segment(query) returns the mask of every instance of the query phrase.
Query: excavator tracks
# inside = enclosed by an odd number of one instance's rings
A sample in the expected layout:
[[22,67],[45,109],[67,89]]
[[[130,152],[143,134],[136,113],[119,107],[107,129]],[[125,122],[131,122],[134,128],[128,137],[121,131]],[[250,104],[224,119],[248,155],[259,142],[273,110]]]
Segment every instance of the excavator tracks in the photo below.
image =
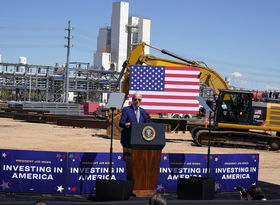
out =
[[212,129],[211,130],[209,135],[209,130],[205,128],[197,128],[192,129],[192,136],[195,144],[203,146],[204,145],[208,145],[208,135],[210,138],[210,146],[229,147],[233,147],[254,148],[259,149],[280,150],[280,137],[271,135],[266,133],[262,133],[249,131],[237,130]]

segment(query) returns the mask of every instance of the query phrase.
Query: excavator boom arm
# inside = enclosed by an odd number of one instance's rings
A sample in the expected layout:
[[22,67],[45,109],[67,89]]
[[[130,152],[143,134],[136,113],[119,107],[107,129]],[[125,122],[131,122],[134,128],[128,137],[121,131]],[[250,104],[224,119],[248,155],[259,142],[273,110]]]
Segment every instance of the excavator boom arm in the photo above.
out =
[[132,51],[124,64],[123,71],[126,67],[126,70],[124,80],[122,86],[122,92],[128,95],[129,83],[129,65],[142,64],[157,66],[175,66],[180,67],[185,66],[200,67],[200,82],[205,84],[211,88],[215,94],[219,94],[219,89],[229,89],[229,88],[225,80],[214,70],[206,66],[204,66],[194,61],[191,61],[178,56],[165,50],[158,49],[154,47],[150,46],[151,47],[165,54],[181,60],[182,61],[177,61],[166,59],[156,57],[152,55],[144,54],[144,50],[145,46],[149,46],[143,42],[142,42]]

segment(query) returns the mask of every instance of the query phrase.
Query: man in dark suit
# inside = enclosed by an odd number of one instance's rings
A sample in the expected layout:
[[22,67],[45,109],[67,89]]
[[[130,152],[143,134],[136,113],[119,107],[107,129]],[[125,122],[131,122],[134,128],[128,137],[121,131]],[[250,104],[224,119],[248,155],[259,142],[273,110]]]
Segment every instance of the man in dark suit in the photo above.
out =
[[151,122],[150,118],[147,112],[142,108],[140,106],[142,99],[142,95],[139,93],[135,93],[132,98],[133,104],[123,109],[121,118],[119,124],[120,127],[125,128],[129,128],[131,125],[131,123],[138,123]]
[[132,123],[142,123],[147,122],[147,123],[151,122],[150,116],[148,114],[144,109],[140,107],[140,106],[142,99],[142,95],[139,93],[135,93],[132,98],[133,104],[123,109],[121,118],[119,122],[119,126],[123,128],[122,133],[121,139],[121,143],[123,147],[124,158],[126,162],[126,173],[128,181],[133,179],[132,172],[131,152],[130,148],[126,147],[125,142],[126,135],[126,131],[130,128]]

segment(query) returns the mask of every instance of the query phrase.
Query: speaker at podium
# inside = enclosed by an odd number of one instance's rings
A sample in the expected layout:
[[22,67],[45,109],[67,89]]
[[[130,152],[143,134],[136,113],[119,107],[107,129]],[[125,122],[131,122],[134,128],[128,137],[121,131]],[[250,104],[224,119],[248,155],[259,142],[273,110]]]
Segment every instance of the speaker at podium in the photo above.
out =
[[160,165],[161,152],[165,145],[165,125],[157,123],[133,123],[130,127],[122,131],[121,143],[124,148],[124,152],[126,163],[127,180],[134,180],[134,184],[133,193],[138,197],[149,197],[156,193],[157,184]]
[[130,197],[132,193],[133,185],[134,184],[133,180],[113,180],[111,179],[112,173],[112,165],[113,143],[113,135],[114,115],[114,111],[120,109],[121,109],[123,100],[124,98],[124,93],[111,93],[109,99],[108,105],[106,105],[110,108],[112,116],[111,127],[110,153],[109,174],[109,180],[105,180],[101,179],[96,180],[96,200],[101,201],[110,201],[129,200]]

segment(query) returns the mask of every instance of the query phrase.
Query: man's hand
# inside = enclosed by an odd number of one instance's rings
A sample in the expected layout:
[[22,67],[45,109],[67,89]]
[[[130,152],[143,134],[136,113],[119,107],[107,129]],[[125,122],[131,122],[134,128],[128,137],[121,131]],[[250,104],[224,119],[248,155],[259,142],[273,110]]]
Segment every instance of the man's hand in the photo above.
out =
[[125,125],[126,128],[129,128],[131,124],[130,122],[127,122]]

